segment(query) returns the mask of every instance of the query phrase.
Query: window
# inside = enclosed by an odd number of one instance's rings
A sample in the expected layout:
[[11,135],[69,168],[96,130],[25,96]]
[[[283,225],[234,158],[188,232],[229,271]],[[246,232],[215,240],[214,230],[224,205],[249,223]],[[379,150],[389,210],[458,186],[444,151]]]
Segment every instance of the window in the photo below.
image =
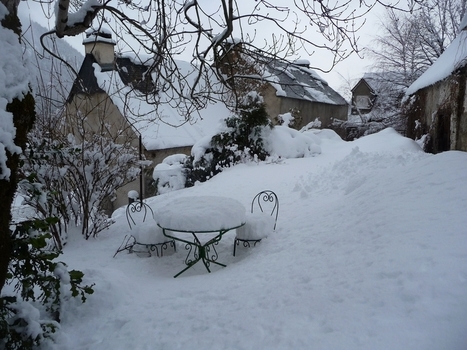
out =
[[356,107],[359,109],[370,109],[371,107],[371,101],[369,96],[363,95],[359,95],[355,97],[355,99]]

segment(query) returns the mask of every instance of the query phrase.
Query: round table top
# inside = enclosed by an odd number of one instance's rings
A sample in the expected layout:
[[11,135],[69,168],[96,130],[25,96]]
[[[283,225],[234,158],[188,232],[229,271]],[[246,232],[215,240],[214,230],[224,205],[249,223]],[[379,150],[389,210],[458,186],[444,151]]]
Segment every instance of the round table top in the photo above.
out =
[[245,208],[241,203],[234,199],[225,197],[215,196],[192,196],[188,197],[181,197],[169,202],[162,208],[155,211],[154,218],[160,227],[173,231],[194,232],[212,232],[239,227],[244,224],[246,219]]

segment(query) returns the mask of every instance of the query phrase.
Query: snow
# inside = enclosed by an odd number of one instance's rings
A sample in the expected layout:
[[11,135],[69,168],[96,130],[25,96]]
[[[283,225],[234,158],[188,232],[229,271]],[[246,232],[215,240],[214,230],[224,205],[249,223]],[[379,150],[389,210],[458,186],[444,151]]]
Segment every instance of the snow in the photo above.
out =
[[[389,129],[348,143],[329,130],[306,130],[318,140],[321,153],[312,157],[236,165],[197,186],[150,198],[146,201],[160,217],[166,203],[186,197],[215,196],[232,198],[248,209],[253,198],[260,190],[271,189],[278,195],[280,206],[277,228],[252,249],[238,247],[236,257],[232,256],[235,231],[227,232],[216,247],[220,261],[226,268],[212,264],[210,274],[200,263],[176,278],[172,277],[183,268],[187,250],[179,244],[176,252],[164,251],[164,257],[145,258],[123,252],[112,258],[126,234],[130,234],[123,207],[114,213],[115,224],[97,238],[86,241],[81,237],[71,236],[60,260],[85,273],[84,282],[97,284],[84,305],[74,299],[65,304],[61,316],[61,329],[54,349],[63,350],[108,349],[313,349],[380,350],[391,349],[436,350],[441,349],[464,350],[467,343],[467,170],[467,152],[449,151],[435,155],[423,153],[415,142]],[[192,201],[180,214],[196,206],[200,208],[209,204]]]
[[183,171],[183,165],[186,160],[187,156],[184,154],[175,154],[165,158],[162,162],[156,165],[153,172],[153,178],[157,184],[157,193],[162,194],[170,191],[175,190],[181,189],[185,187],[186,177]]
[[463,30],[457,36],[438,59],[414,82],[409,87],[406,91],[406,96],[412,95],[419,90],[436,83],[446,78],[457,69],[465,65],[467,56],[467,31]]
[[139,199],[139,193],[135,190],[130,190],[127,195],[127,196],[129,199],[133,199],[134,200]]
[[247,213],[246,218],[246,224],[237,229],[237,237],[246,240],[257,240],[265,238],[273,231],[275,222],[274,217],[266,213],[257,212],[253,213]]
[[[68,16],[67,25],[71,27],[75,26],[76,24],[83,23],[85,19],[87,12],[92,12],[94,11],[93,7],[100,7],[103,5],[97,0],[88,0],[82,4],[79,9],[79,10],[74,13],[69,13]],[[56,3],[56,8],[55,12],[57,13],[59,4],[59,0]],[[56,18],[58,18],[57,15]]]
[[335,104],[336,103],[323,92],[310,87],[304,86],[305,90],[312,96],[314,100],[325,103],[331,104]]
[[[108,93],[112,101],[126,118],[135,130],[142,135],[143,146],[148,150],[157,150],[178,147],[192,146],[197,141],[207,135],[212,135],[220,121],[230,116],[231,113],[223,103],[208,103],[205,108],[199,110],[193,114],[191,120],[187,122],[185,115],[181,115],[178,109],[170,104],[177,100],[171,101],[169,96],[175,92],[171,90],[167,92],[167,103],[158,105],[159,116],[156,115],[154,101],[149,102],[136,91],[129,86],[125,86],[115,71],[102,71],[98,64],[93,64],[94,72],[99,86]],[[191,83],[195,80],[193,69],[188,62],[175,61],[179,68]],[[144,56],[145,64],[149,63]],[[136,56],[131,59],[136,62]]]
[[[7,165],[7,157],[6,152],[15,153],[21,153],[21,148],[14,143],[14,139],[16,135],[16,129],[13,122],[13,115],[6,110],[8,103],[12,102],[14,98],[22,98],[28,92],[29,76],[29,72],[23,63],[19,58],[23,57],[23,49],[19,42],[18,36],[12,31],[0,25],[0,45],[2,48],[2,52],[0,56],[0,180],[8,180],[11,172]],[[4,18],[8,12],[4,5],[0,3],[0,20]]]
[[[105,26],[101,26],[97,28],[92,28],[86,31],[86,38],[82,41],[83,44],[99,42],[104,42],[108,44],[116,45],[116,43],[111,37],[111,33],[110,29]],[[105,34],[109,36],[110,37],[105,37],[100,34]]]
[[298,59],[293,62],[296,65],[307,67],[309,67],[311,63],[308,59]]
[[137,217],[144,213],[135,213],[131,215],[137,224],[131,229],[131,233],[139,244],[159,244],[170,240],[163,235],[163,230],[159,227],[155,225],[152,217],[147,213],[146,218],[142,219]]
[[[155,211],[154,218],[158,226],[176,231],[193,231],[197,232],[204,231],[218,231],[221,229],[227,229],[240,226],[245,223],[245,207],[235,199],[218,196],[191,196],[178,198],[169,202],[163,202]],[[209,212],[210,216],[202,215]]]
[[265,149],[270,153],[284,158],[297,158],[313,156],[322,152],[319,146],[319,140],[312,134],[306,134],[285,126],[276,126],[270,131],[270,135],[263,135]]
[[211,147],[211,143],[212,137],[214,133],[213,134],[204,136],[194,144],[191,150],[191,155],[192,155],[194,159],[193,161],[194,163],[200,161],[203,156],[205,155],[207,150]]

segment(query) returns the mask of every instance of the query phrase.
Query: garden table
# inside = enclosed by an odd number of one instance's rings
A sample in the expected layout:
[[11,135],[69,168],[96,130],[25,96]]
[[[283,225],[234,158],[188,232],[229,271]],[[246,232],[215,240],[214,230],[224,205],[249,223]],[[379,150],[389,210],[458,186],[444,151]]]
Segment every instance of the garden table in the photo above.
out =
[[[168,203],[162,208],[154,213],[154,217],[159,227],[161,227],[165,236],[185,244],[185,249],[189,251],[185,261],[186,267],[173,277],[177,277],[200,261],[202,261],[208,272],[210,272],[210,264],[212,263],[225,267],[226,265],[217,261],[218,254],[215,248],[226,232],[235,229],[244,225],[246,220],[245,207],[235,199],[215,196],[194,196],[190,197],[180,197]],[[185,234],[190,234],[191,238],[187,238]],[[177,231],[177,235],[172,234]]]

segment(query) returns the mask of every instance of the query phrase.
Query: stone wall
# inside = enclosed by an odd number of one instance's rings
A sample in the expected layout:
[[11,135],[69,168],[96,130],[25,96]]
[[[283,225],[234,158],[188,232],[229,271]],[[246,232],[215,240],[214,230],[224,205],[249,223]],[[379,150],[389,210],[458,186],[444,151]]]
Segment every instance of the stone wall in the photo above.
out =
[[262,92],[266,106],[266,110],[268,114],[273,120],[280,114],[286,113],[293,109],[300,111],[299,122],[292,127],[298,130],[318,118],[321,123],[321,128],[326,128],[330,127],[334,119],[347,120],[348,110],[348,105],[334,105],[284,97],[278,98],[276,95],[276,91],[270,84],[262,89]]
[[[145,159],[152,161],[151,165],[144,169],[143,176],[143,198],[154,197],[156,189],[153,185],[153,171],[155,166],[160,163],[168,156],[175,154],[183,154],[190,155],[192,146],[187,146],[185,147],[177,147],[168,149],[164,149],[152,151],[144,151]],[[124,205],[128,204],[128,197],[127,195],[130,190],[134,190],[140,193],[140,180],[138,177],[136,180],[122,187],[117,190],[117,199],[112,203],[111,210],[112,211]]]
[[467,151],[467,113],[466,78],[467,80],[466,67],[463,67],[444,80],[433,85],[420,90],[413,95],[409,97],[404,106],[404,113],[407,118],[407,136],[414,139],[419,139],[426,134],[427,137],[425,144],[425,151],[433,153],[437,153],[449,150],[456,150]]

